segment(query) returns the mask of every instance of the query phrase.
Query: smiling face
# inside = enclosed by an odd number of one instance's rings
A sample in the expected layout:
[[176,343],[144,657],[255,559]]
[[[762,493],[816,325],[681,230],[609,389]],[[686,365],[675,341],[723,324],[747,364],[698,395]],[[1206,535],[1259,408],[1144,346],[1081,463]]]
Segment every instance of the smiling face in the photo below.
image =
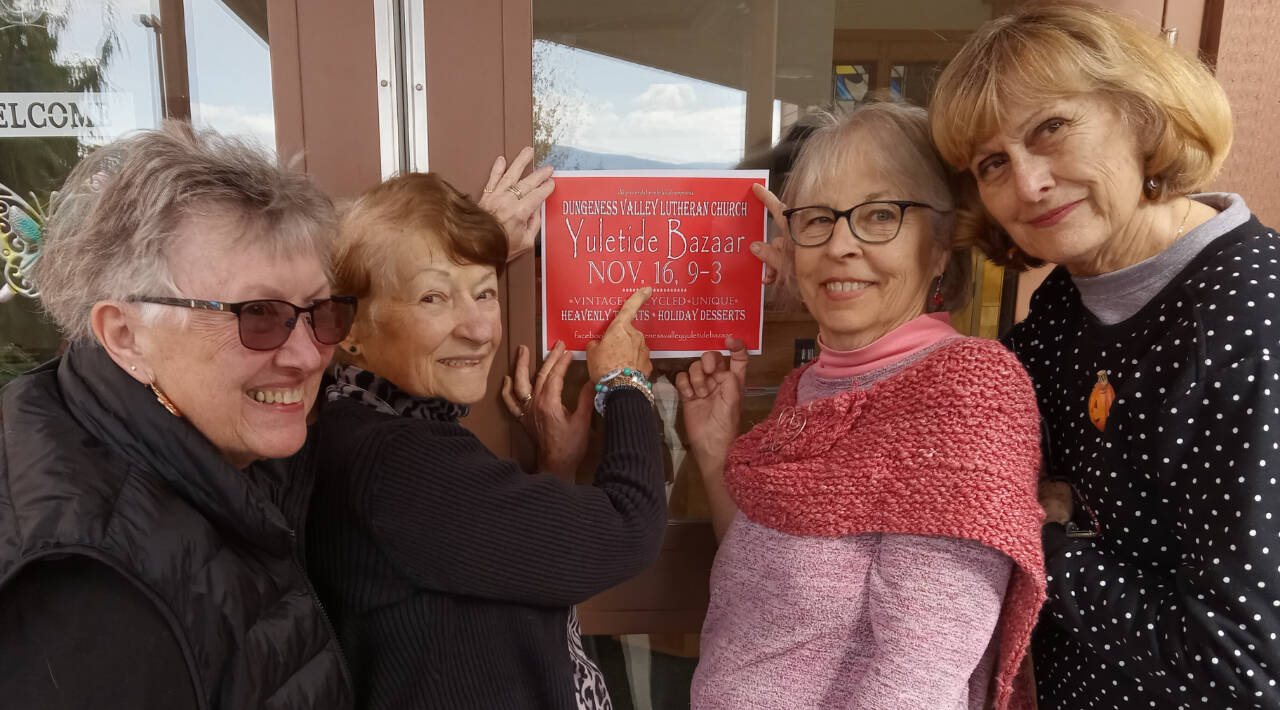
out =
[[[271,351],[253,351],[241,345],[237,318],[229,313],[190,309],[183,320],[167,316],[139,326],[139,343],[145,364],[156,384],[233,465],[241,468],[258,459],[290,456],[302,446],[306,436],[306,416],[317,394],[322,373],[332,354],[333,346],[318,343],[305,319],[300,319],[284,345]],[[277,259],[262,251],[239,247],[231,230],[232,220],[210,216],[189,218],[182,223],[167,259],[175,285],[183,297],[231,302],[259,299],[280,299],[302,307],[331,294],[323,264],[313,255]]]
[[[905,212],[900,232],[890,243],[866,244],[854,238],[845,219],[838,219],[830,240],[818,247],[795,247],[796,281],[806,306],[818,322],[825,345],[840,351],[867,346],[893,329],[923,314],[932,280],[944,270],[947,253],[932,239],[930,209],[914,206]],[[839,210],[872,200],[912,200],[918,196],[906,194],[866,160],[846,161],[841,174],[795,196],[796,206],[824,205]]]
[[970,162],[984,206],[1023,251],[1052,263],[1064,264],[1076,274],[1101,273],[1111,253],[1121,248],[1142,200],[1143,164],[1134,130],[1104,96],[1083,94],[1036,106],[1014,105],[1007,112],[1006,128],[978,145]]
[[435,237],[417,240],[418,248],[407,250],[398,261],[396,278],[376,284],[366,310],[364,301],[349,343],[359,348],[354,363],[389,380],[402,389],[418,397],[441,397],[458,404],[471,404],[485,397],[488,374],[502,336],[501,313],[497,293],[497,273],[491,265],[453,263]]

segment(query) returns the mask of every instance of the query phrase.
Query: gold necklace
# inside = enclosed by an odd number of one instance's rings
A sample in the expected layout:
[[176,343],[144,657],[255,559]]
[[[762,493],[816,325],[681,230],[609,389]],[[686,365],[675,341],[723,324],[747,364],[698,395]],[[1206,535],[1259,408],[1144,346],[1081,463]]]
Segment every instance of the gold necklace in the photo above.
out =
[[1193,201],[1190,197],[1184,197],[1187,201],[1187,207],[1176,231],[1174,237],[1173,242],[1176,242],[1183,232]]

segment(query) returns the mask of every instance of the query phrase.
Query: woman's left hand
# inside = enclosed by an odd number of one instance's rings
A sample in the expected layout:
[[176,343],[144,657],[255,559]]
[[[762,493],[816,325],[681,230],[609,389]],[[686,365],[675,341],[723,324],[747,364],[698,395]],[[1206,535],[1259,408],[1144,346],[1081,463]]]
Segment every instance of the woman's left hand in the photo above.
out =
[[509,247],[508,262],[532,249],[540,226],[541,205],[554,189],[554,182],[551,178],[554,168],[548,165],[539,168],[522,178],[523,171],[532,163],[534,152],[532,147],[525,147],[511,163],[508,169],[504,156],[498,156],[493,165],[478,204],[497,218],[506,231]]
[[539,448],[539,470],[572,480],[586,452],[589,441],[593,391],[592,382],[587,382],[580,391],[576,408],[571,411],[564,406],[562,399],[564,376],[573,358],[562,342],[557,342],[542,365],[533,384],[529,379],[530,352],[526,346],[519,346],[514,376],[505,376],[501,395],[508,409],[537,441]]

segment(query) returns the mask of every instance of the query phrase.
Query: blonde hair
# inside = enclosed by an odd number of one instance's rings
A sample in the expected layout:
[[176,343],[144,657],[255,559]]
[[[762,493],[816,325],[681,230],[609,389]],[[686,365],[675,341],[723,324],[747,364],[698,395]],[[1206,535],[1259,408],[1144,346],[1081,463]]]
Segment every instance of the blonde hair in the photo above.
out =
[[1011,105],[1040,103],[1095,92],[1114,102],[1117,112],[1133,125],[1144,162],[1144,176],[1155,181],[1155,188],[1146,191],[1152,201],[1193,192],[1211,179],[1223,164],[1232,143],[1231,113],[1224,90],[1200,61],[1183,55],[1157,36],[1117,13],[1070,0],[1056,0],[1051,3],[1037,2],[987,23],[973,35],[940,75],[930,107],[931,133],[941,154],[953,167],[965,171],[977,145],[1006,126],[1004,111]]
[[[931,235],[939,247],[951,252],[942,280],[943,309],[952,310],[962,307],[970,296],[971,250],[960,226],[974,221],[966,204],[957,199],[955,178],[930,142],[928,118],[923,108],[896,101],[873,101],[855,107],[842,117],[825,114],[820,119],[822,124],[805,139],[780,197],[789,206],[794,206],[798,196],[812,192],[827,181],[841,178],[845,165],[855,161],[866,161],[909,199],[929,204]],[[789,268],[781,272],[782,288],[794,291],[794,276]],[[784,247],[789,263],[794,264],[794,244],[786,239]]]
[[[280,168],[257,148],[210,130],[196,131],[187,123],[167,120],[160,129],[139,132],[93,151],[75,167],[54,197],[41,257],[33,266],[31,276],[40,293],[41,303],[69,341],[92,341],[90,312],[98,301],[123,301],[132,296],[179,296],[166,256],[175,240],[201,238],[178,231],[184,219],[194,216],[216,216],[240,227],[233,249],[248,245],[275,258],[288,254],[311,254],[327,270],[336,217],[331,201],[306,175]],[[163,307],[156,306],[142,317],[151,321]]]

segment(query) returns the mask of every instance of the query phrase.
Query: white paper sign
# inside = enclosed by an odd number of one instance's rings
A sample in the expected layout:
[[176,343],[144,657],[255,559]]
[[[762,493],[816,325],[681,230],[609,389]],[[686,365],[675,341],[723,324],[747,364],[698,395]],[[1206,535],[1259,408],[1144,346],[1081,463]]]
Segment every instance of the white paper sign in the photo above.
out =
[[100,93],[78,92],[0,92],[0,138],[58,137],[62,136],[110,139],[135,128],[132,95],[124,92]]

